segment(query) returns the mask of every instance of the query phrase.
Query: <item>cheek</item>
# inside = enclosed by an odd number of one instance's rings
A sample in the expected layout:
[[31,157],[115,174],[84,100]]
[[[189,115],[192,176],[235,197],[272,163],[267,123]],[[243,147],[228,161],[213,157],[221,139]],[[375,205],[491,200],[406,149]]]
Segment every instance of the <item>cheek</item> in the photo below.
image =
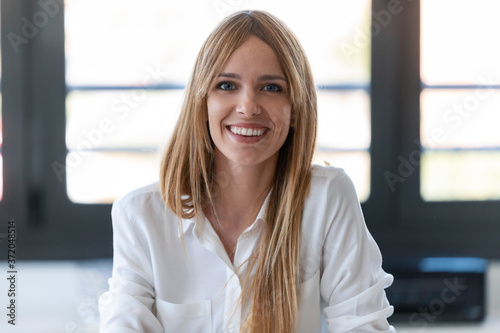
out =
[[291,106],[283,106],[279,108],[275,114],[275,119],[274,121],[278,128],[279,127],[280,127],[284,129],[288,129],[290,127],[291,121]]
[[216,96],[210,96],[210,94],[207,98],[207,115],[210,135],[212,138],[212,140],[218,141],[222,137],[224,129],[225,128],[221,128],[223,119],[225,118],[227,113],[226,114],[224,106],[225,104],[221,99]]
[[210,97],[208,98],[207,99],[207,116],[209,124],[211,129],[215,126],[216,126],[218,121],[217,121],[220,117],[221,110],[220,108],[220,104],[217,100],[216,98]]

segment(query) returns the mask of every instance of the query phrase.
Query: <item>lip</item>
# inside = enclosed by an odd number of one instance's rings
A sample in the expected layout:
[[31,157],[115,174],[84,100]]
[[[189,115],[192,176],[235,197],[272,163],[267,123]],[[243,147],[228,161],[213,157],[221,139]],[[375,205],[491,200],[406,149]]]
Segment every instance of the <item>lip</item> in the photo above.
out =
[[[235,141],[239,143],[250,144],[258,143],[259,142],[263,140],[267,135],[270,129],[267,127],[260,124],[237,123],[234,124],[226,125],[225,128],[229,136]],[[230,126],[237,127],[256,129],[256,128],[261,129],[265,129],[265,132],[260,136],[244,136],[235,134],[230,130]]]
[[232,126],[236,127],[249,128],[255,129],[253,128],[261,128],[268,129],[268,127],[260,124],[254,123],[232,123],[234,124],[229,124],[225,126],[227,127]]

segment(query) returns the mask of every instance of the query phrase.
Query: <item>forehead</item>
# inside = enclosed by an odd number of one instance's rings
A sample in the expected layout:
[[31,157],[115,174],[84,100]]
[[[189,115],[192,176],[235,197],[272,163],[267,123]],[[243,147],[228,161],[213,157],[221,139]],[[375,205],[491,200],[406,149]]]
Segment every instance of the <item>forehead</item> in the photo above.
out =
[[279,60],[274,51],[269,45],[257,37],[251,36],[237,48],[232,53],[222,68],[222,73],[229,70],[250,71],[269,71],[273,74],[283,74],[283,72]]

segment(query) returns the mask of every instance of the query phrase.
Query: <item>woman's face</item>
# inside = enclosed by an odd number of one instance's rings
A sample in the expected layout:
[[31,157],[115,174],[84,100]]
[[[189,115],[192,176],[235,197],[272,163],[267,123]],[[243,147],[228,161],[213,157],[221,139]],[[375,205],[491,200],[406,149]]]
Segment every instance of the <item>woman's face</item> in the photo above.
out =
[[291,106],[287,82],[276,55],[268,45],[256,37],[252,36],[233,52],[222,69],[207,97],[208,120],[210,133],[215,146],[216,158],[225,158],[227,162],[243,165],[249,165],[274,166],[277,160],[279,150],[286,140],[290,126]]

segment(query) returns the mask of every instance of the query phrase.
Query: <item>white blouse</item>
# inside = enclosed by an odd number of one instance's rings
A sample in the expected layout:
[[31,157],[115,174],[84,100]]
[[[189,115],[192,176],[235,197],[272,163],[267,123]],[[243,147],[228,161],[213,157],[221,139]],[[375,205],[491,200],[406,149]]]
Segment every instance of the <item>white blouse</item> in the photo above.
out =
[[[101,333],[164,332],[239,332],[244,312],[238,301],[246,265],[235,271],[250,256],[260,237],[268,198],[264,203],[255,222],[239,236],[233,264],[207,218],[184,220],[180,231],[177,216],[163,204],[157,183],[134,191],[114,203],[112,210],[114,241],[114,255],[112,276],[109,281],[110,289],[100,297]],[[396,332],[386,319],[393,313],[393,307],[389,305],[384,289],[391,285],[393,278],[381,268],[382,258],[378,247],[367,230],[352,182],[341,168],[314,166],[309,194],[305,202],[302,225],[300,274],[302,279],[299,289],[298,332]],[[181,232],[184,236],[185,250],[182,243]]]

